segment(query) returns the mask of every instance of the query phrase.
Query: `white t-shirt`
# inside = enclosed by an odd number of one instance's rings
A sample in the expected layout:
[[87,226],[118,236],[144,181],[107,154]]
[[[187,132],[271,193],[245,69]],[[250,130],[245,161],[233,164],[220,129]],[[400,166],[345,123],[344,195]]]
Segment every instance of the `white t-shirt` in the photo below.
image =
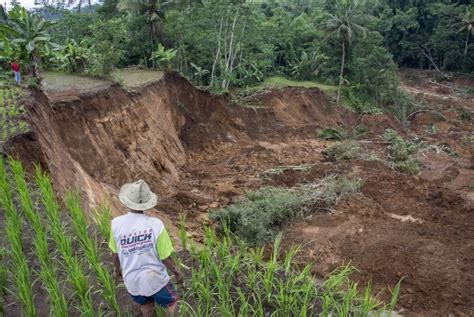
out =
[[157,218],[148,216],[144,214],[130,212],[112,220],[111,229],[111,234],[109,245],[112,251],[118,253],[124,281],[126,288],[131,295],[151,296],[158,292],[168,283],[170,279],[165,266],[162,261],[171,255],[174,250],[171,241],[162,221]]

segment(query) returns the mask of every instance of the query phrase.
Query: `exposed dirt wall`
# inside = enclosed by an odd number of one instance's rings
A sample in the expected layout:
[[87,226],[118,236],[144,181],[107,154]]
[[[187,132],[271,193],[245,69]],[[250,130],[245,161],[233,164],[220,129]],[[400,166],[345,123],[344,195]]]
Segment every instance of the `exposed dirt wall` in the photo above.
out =
[[155,191],[164,196],[170,195],[177,190],[174,186],[180,177],[179,171],[187,161],[187,152],[206,148],[223,142],[244,143],[253,140],[277,140],[321,125],[332,126],[345,123],[342,115],[331,106],[322,92],[316,89],[288,89],[253,97],[252,102],[263,106],[255,107],[244,107],[236,104],[223,97],[200,90],[175,73],[167,73],[164,79],[130,93],[115,84],[105,89],[77,96],[60,95],[47,98],[40,90],[32,92],[29,104],[33,131],[29,136],[10,142],[10,152],[18,154],[26,162],[39,161],[52,175],[56,188],[60,191],[73,187],[82,189],[90,204],[94,205],[110,193],[115,194],[123,183],[140,178],[146,179]]

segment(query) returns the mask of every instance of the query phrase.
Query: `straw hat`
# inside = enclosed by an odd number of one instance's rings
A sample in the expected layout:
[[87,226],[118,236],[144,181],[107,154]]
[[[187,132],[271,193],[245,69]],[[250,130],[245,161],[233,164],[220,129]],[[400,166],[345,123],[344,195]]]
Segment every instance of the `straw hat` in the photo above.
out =
[[133,183],[128,183],[122,186],[120,190],[119,196],[120,202],[129,208],[133,210],[144,211],[153,208],[158,203],[158,198],[156,194],[151,191],[147,183],[143,180],[139,180]]

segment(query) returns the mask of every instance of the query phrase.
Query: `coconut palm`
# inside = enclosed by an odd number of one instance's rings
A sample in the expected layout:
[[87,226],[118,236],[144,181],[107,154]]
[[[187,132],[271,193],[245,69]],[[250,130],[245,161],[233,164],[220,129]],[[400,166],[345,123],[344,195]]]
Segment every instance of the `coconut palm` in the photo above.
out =
[[350,45],[357,34],[362,34],[365,38],[367,29],[356,22],[359,18],[357,9],[359,5],[359,0],[336,0],[335,14],[328,13],[327,16],[326,26],[328,33],[328,37],[336,35],[338,39],[340,39],[342,46],[342,54],[339,81],[339,85],[337,97],[337,104],[339,104],[341,88],[343,83],[343,79],[346,55],[346,46]]
[[458,32],[461,32],[466,31],[466,37],[464,53],[464,57],[468,56],[467,55],[470,34],[474,34],[474,5],[470,5],[472,6],[466,8],[466,12],[463,14],[461,23],[462,25]]
[[8,13],[8,20],[4,23],[0,24],[0,32],[3,32],[7,34],[11,40],[11,43],[18,45],[28,60],[32,62],[32,73],[35,78],[40,79],[39,68],[38,70],[39,56],[39,48],[43,45],[50,43],[50,38],[47,33],[47,31],[53,24],[52,22],[43,20],[42,18],[34,14],[28,13],[25,8],[17,6]]

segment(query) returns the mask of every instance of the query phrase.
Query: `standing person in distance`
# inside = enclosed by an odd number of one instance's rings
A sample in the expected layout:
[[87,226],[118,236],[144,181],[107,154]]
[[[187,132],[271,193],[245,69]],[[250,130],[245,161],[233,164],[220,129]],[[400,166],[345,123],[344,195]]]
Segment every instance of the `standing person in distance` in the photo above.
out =
[[20,85],[21,83],[21,69],[19,64],[14,60],[11,63],[11,68],[13,72],[15,77],[15,81],[17,85]]

